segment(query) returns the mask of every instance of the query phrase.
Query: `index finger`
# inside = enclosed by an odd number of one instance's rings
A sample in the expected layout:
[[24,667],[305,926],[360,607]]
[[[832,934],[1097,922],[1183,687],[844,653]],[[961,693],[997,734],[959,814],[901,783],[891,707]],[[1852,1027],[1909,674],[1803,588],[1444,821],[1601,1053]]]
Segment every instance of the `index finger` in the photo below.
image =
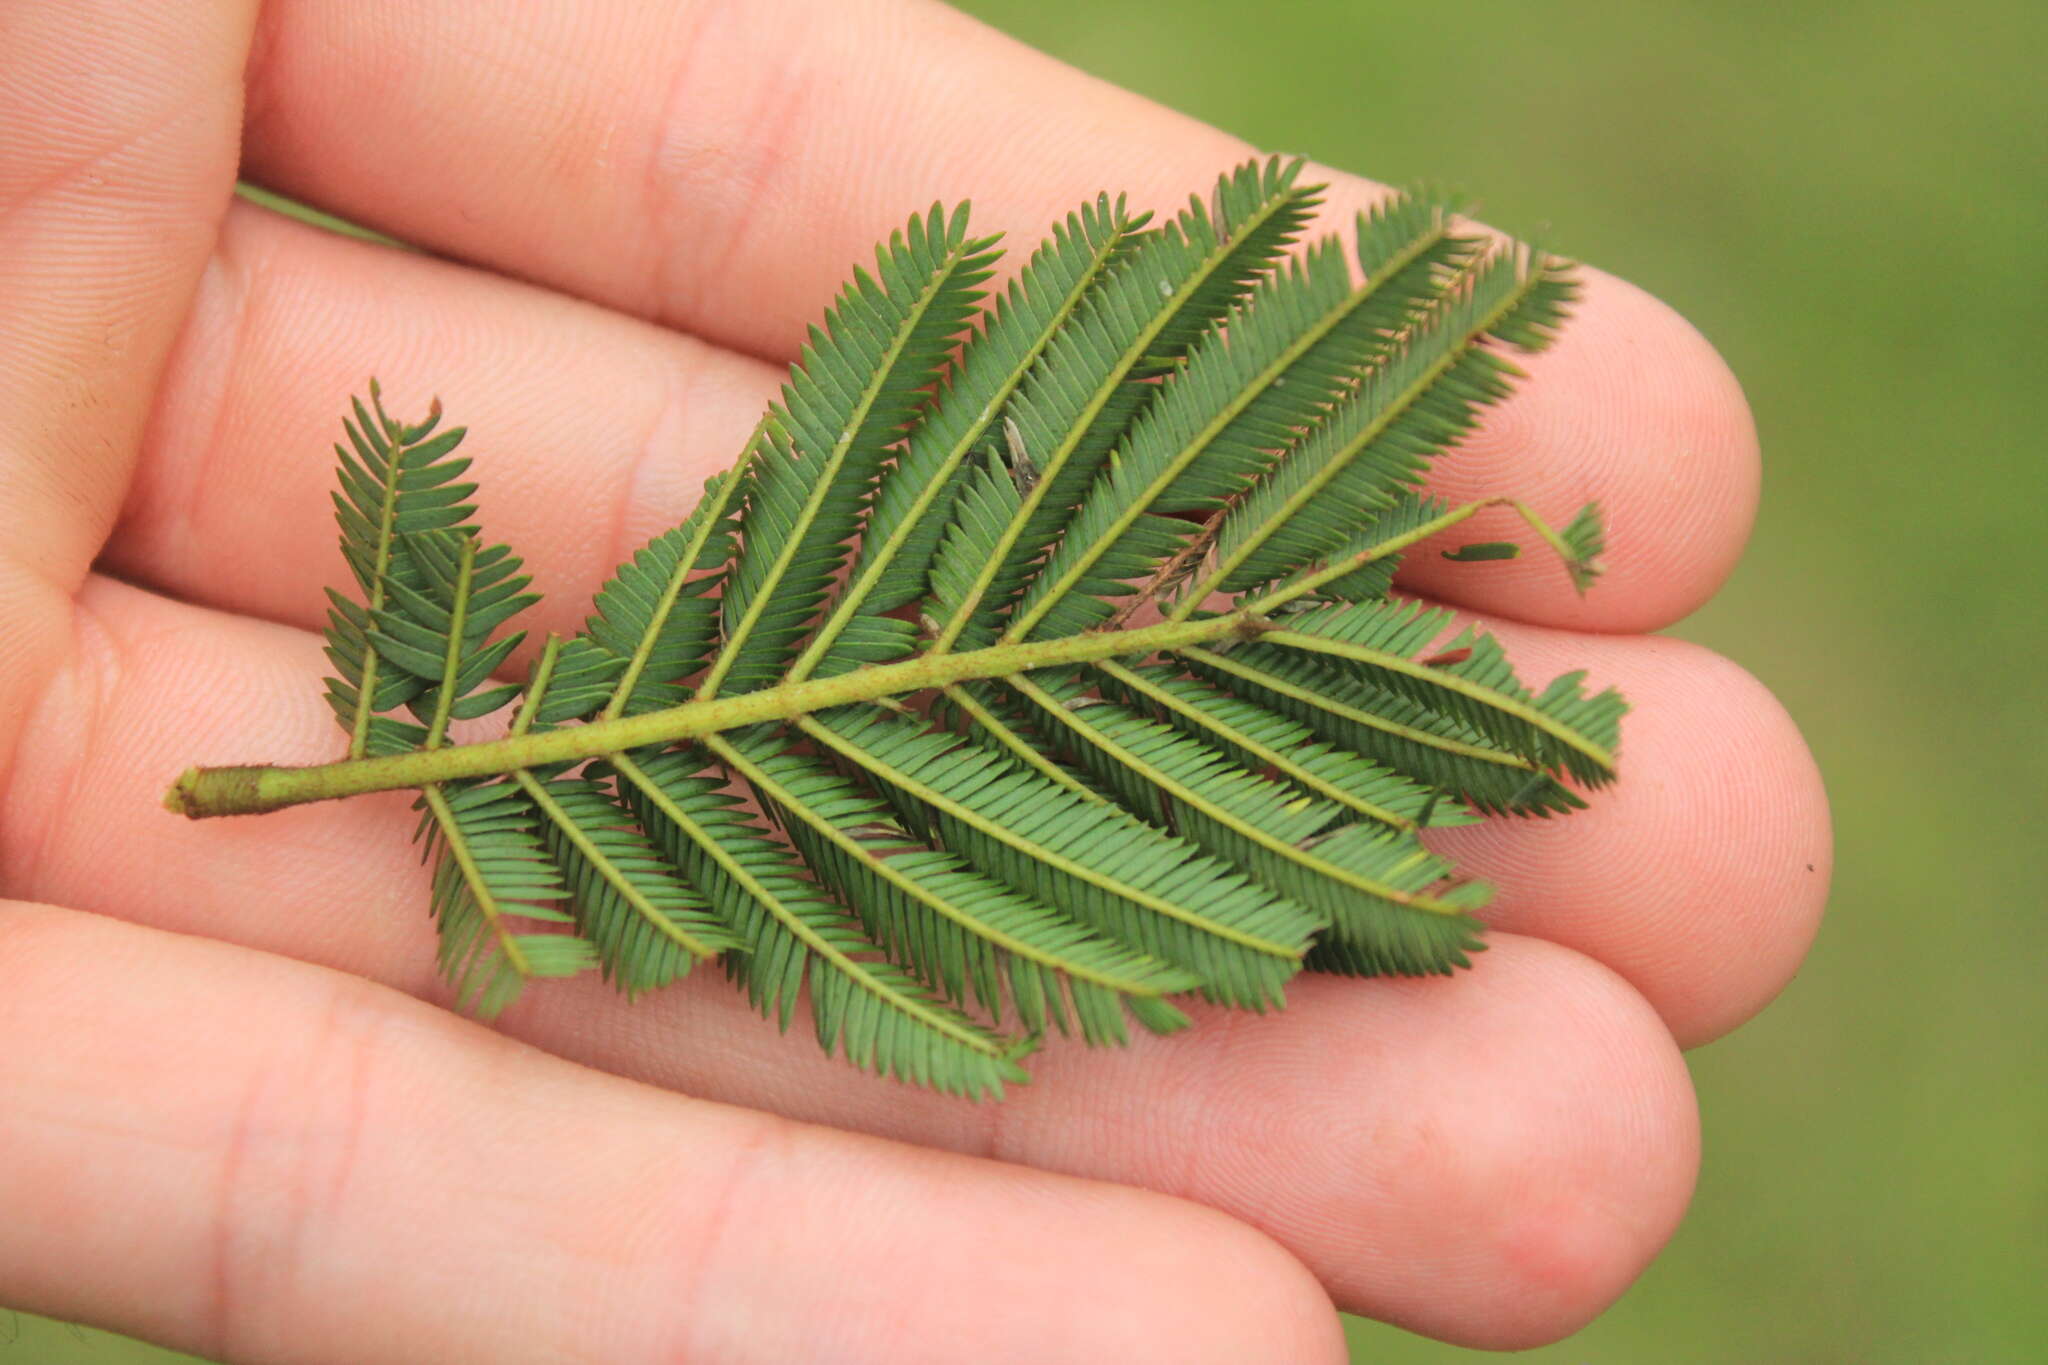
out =
[[[417,243],[674,325],[731,348],[788,359],[852,262],[915,208],[936,198],[973,198],[978,226],[1032,242],[1054,216],[1101,190],[1127,191],[1140,207],[1172,208],[1250,152],[1241,141],[1072,69],[943,7],[903,0],[643,6],[612,0],[502,10],[444,0],[279,0],[268,7],[252,71],[246,166],[268,184]],[[1443,468],[1438,491],[1457,499],[1512,493],[1561,520],[1587,500],[1601,501],[1610,521],[1609,573],[1598,592],[1581,600],[1556,565],[1537,558],[1475,571],[1420,555],[1410,585],[1447,600],[1542,623],[1605,630],[1651,630],[1687,614],[1719,587],[1747,536],[1758,484],[1754,433],[1739,391],[1719,357],[1678,315],[1622,281],[1589,270],[1582,307],[1559,346],[1532,366],[1540,379]],[[1386,192],[1370,181],[1335,173],[1329,197],[1332,224]],[[1478,521],[1467,539],[1493,539],[1508,526]]]

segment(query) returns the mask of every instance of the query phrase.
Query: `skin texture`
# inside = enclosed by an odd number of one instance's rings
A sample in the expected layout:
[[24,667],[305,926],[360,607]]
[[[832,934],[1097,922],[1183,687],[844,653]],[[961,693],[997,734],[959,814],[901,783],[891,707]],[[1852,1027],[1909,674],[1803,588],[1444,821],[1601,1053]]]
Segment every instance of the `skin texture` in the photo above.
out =
[[[164,781],[192,759],[318,761],[337,751],[319,689],[318,588],[340,581],[326,501],[337,410],[373,370],[408,414],[437,389],[474,433],[489,534],[517,545],[549,595],[539,625],[569,628],[610,565],[682,514],[705,474],[728,461],[845,268],[919,204],[972,196],[978,224],[1023,241],[1098,188],[1166,209],[1246,152],[1236,141],[1062,67],[944,9],[919,3],[586,3],[495,12],[457,0],[201,0],[175,7],[0,0],[0,508],[0,893],[0,1258],[0,1302],[107,1325],[224,1359],[254,1361],[1341,1360],[1333,1303],[1461,1343],[1522,1347],[1566,1335],[1614,1299],[1671,1235],[1693,1187],[1697,1117],[1679,1051],[1741,1024],[1788,980],[1814,931],[1830,870],[1826,804],[1809,756],[1781,708],[1734,664],[1646,635],[1710,597],[1747,537],[1758,479],[1754,434],[1734,380],[1696,332],[1634,287],[1592,271],[1578,319],[1440,479],[1450,497],[1516,492],[1553,515],[1598,497],[1611,516],[1610,575],[1581,600],[1552,562],[1457,567],[1418,553],[1406,586],[1480,614],[1534,679],[1579,665],[1629,693],[1624,781],[1578,817],[1444,832],[1443,845],[1502,890],[1480,968],[1445,982],[1302,981],[1282,1015],[1205,1017],[1193,1032],[1112,1053],[1053,1047],[1012,1102],[979,1108],[866,1078],[758,1021],[713,972],[628,1009],[594,982],[536,990],[493,1033],[442,1012],[402,796],[194,826],[155,806]],[[229,203],[242,173],[438,253],[403,256]],[[1333,227],[1380,190],[1332,172]]]

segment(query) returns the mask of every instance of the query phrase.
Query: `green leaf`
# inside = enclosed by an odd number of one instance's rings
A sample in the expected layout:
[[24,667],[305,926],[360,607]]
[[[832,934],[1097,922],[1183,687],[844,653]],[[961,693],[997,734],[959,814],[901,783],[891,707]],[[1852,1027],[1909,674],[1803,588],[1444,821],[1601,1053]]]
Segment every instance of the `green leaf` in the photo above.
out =
[[1431,650],[1455,619],[1449,610],[1397,603],[1364,603],[1320,608],[1289,617],[1283,628],[1261,634],[1262,647],[1309,653],[1335,671],[1403,699],[1428,712],[1452,719],[1504,750],[1544,768],[1568,773],[1583,785],[1597,787],[1613,781],[1619,720],[1627,708],[1612,690],[1588,697],[1580,686],[1584,673],[1566,673],[1540,695],[1531,694],[1516,678],[1496,638],[1470,626],[1442,649]]
[[636,714],[682,703],[691,693],[683,680],[701,671],[717,641],[718,588],[734,554],[741,472],[736,469],[709,479],[698,505],[682,523],[648,542],[599,589],[581,635],[564,646],[537,718],[546,724],[599,714]]
[[479,547],[472,535],[436,529],[404,536],[405,555],[418,569],[417,586],[394,580],[387,585],[387,605],[375,613],[370,642],[387,663],[420,679],[427,687],[407,704],[428,726],[427,747],[438,747],[450,720],[474,718],[500,708],[518,694],[517,686],[484,686],[524,637],[524,632],[493,640],[497,628],[539,599],[523,590],[531,580],[519,572],[522,563],[504,546]]
[[419,577],[401,541],[409,533],[462,526],[475,509],[467,501],[476,485],[454,482],[469,468],[470,460],[452,455],[465,433],[461,427],[435,434],[442,413],[437,402],[424,422],[407,426],[394,421],[383,410],[379,387],[372,381],[370,406],[355,401],[352,419],[343,420],[348,446],[336,445],[340,488],[333,498],[343,556],[364,598],[360,604],[330,590],[326,653],[337,674],[327,680],[327,700],[350,739],[351,758],[411,748],[405,734],[372,719],[411,700],[423,690],[426,679],[418,674],[386,668],[369,641],[392,587],[416,585]]
[[1450,236],[1441,209],[1400,200],[1365,225],[1367,281],[1354,291],[1339,240],[1329,238],[1265,280],[1231,312],[1222,329],[1205,335],[1134,425],[1017,609],[1006,638],[1056,636],[1094,627],[1114,610],[1105,599],[1111,583],[1136,576],[1199,537],[1198,525],[1171,518],[1216,511],[1243,492],[1303,430],[1317,425],[1406,326],[1440,272],[1463,261],[1471,244]]
[[666,985],[686,974],[696,962],[743,945],[737,936],[665,860],[603,785],[586,778],[559,776],[547,781],[523,770],[514,776],[532,803],[542,839],[562,875],[580,931],[591,942],[604,975],[629,996]]
[[[1353,239],[1294,246],[1318,200],[1295,161],[1248,162],[1157,228],[1105,194],[1064,217],[989,308],[981,304],[998,255],[958,208],[917,214],[839,294],[744,448],[681,525],[648,541],[603,584],[578,635],[546,642],[523,688],[498,681],[521,641],[513,619],[535,600],[518,559],[476,529],[460,431],[392,420],[373,391],[345,423],[335,510],[355,591],[329,595],[329,703],[349,735],[349,759],[312,768],[193,770],[169,798],[186,815],[250,811],[374,790],[417,790],[443,964],[462,1006],[494,1014],[529,980],[596,967],[629,997],[667,985],[714,956],[760,1011],[786,1028],[806,1001],[820,1045],[871,1071],[969,1097],[999,1096],[1053,1029],[1099,1045],[1188,1025],[1180,994],[1256,1011],[1276,1007],[1303,966],[1355,975],[1447,973],[1471,962],[1487,891],[1422,842],[1427,827],[1572,810],[1613,777],[1623,702],[1571,672],[1538,691],[1520,682],[1494,638],[1388,596],[1403,553],[1492,506],[1510,505],[1584,590],[1605,545],[1592,507],[1557,529],[1508,496],[1455,507],[1420,493],[1433,459],[1455,448],[1519,377],[1509,356],[1548,344],[1573,297],[1569,268],[1520,247],[1481,253],[1433,200],[1395,197],[1355,221]],[[517,700],[506,734],[455,744],[451,728]],[[1506,541],[1474,541],[1447,556],[1468,563],[1511,553]]]
[[1436,304],[1386,361],[1365,376],[1358,390],[1303,442],[1278,461],[1252,492],[1226,514],[1217,533],[1218,568],[1210,590],[1243,592],[1331,556],[1367,521],[1388,508],[1404,486],[1417,482],[1431,458],[1463,439],[1485,405],[1504,399],[1517,372],[1502,355],[1479,344],[1489,336],[1533,348],[1547,343],[1573,290],[1560,266],[1536,266],[1520,253],[1502,253],[1457,280],[1455,291]]
[[[1143,220],[1129,217],[1122,202],[1102,197],[1070,214],[1027,263],[979,332],[964,348],[954,374],[928,420],[915,427],[899,465],[881,485],[848,586],[789,676],[800,679],[820,659],[827,666],[876,661],[876,650],[841,638],[849,628],[920,598],[970,455],[1002,430],[1004,411],[1026,377],[1039,371],[1047,346],[1059,337],[1106,275],[1128,254]],[[883,659],[910,652],[906,646]]]
[[[1265,886],[1316,913],[1343,938],[1364,945],[1402,974],[1438,973],[1463,964],[1478,928],[1466,913],[1486,903],[1486,889],[1474,883],[1439,895],[1433,889],[1450,870],[1409,835],[1379,826],[1343,825],[1349,818],[1340,806],[1233,764],[1225,753],[1119,705],[1084,699],[1076,679],[1050,684],[1019,678],[1011,682],[1042,724],[1127,807],[1151,824],[1175,827],[1213,853],[1245,868]],[[1383,932],[1388,923],[1408,921],[1397,934]]]
[[1177,838],[975,745],[885,713],[829,712],[803,722],[802,731],[881,784],[907,822],[989,875],[1048,905],[1055,905],[1118,942],[1194,973],[1213,997],[1254,1009],[1277,1003],[1318,923],[1311,912],[1251,883],[1245,876]]
[[1099,667],[1094,674],[1109,694],[1220,750],[1244,769],[1269,772],[1302,791],[1332,802],[1361,817],[1411,831],[1424,821],[1436,825],[1470,823],[1456,807],[1437,800],[1440,793],[1343,748],[1318,740],[1308,726],[1161,665],[1132,670],[1112,661]]
[[1583,799],[1530,760],[1498,747],[1459,720],[1340,671],[1316,655],[1245,645],[1222,652],[1194,647],[1181,653],[1193,672],[1223,691],[1302,722],[1319,737],[1442,790],[1485,812],[1538,816],[1583,808]]
[[1590,589],[1600,572],[1598,561],[1606,547],[1604,522],[1597,504],[1589,503],[1581,508],[1558,536],[1558,547],[1577,590],[1582,593]]

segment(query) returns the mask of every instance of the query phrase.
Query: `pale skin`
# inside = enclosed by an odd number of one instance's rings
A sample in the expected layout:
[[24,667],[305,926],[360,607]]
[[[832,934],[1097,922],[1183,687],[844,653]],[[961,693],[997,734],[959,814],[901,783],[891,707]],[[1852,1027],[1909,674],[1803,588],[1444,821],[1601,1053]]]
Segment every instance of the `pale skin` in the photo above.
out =
[[[730,460],[843,271],[913,208],[962,197],[1018,244],[1098,188],[1166,209],[1247,153],[1235,140],[1060,66],[936,5],[902,2],[481,6],[455,0],[191,0],[175,6],[0,0],[0,893],[0,1275],[0,1303],[98,1323],[230,1361],[1342,1360],[1334,1303],[1460,1343],[1522,1347],[1566,1335],[1607,1306],[1669,1238],[1693,1189],[1697,1115],[1679,1051],[1741,1025],[1790,978],[1815,929],[1830,869],[1826,804],[1810,757],[1783,711],[1741,668],[1692,646],[1648,637],[1713,594],[1749,532],[1759,460],[1741,393],[1712,349],[1664,305],[1597,271],[1563,340],[1438,481],[1453,499],[1515,494],[1556,516],[1598,498],[1610,516],[1609,574],[1582,600],[1544,557],[1474,566],[1418,554],[1405,585],[1486,618],[1533,678],[1582,665],[1630,695],[1622,782],[1578,817],[1453,831],[1442,844],[1499,887],[1490,952],[1451,982],[1302,980],[1275,1017],[1205,1015],[1191,1033],[1107,1053],[1053,1046],[1006,1105],[977,1107],[873,1079],[774,1034],[713,971],[630,1007],[595,981],[535,990],[492,1032],[441,1011],[405,797],[385,794],[258,818],[188,823],[157,804],[187,763],[332,759],[340,740],[318,695],[320,587],[342,577],[325,499],[340,407],[373,370],[407,414],[438,392],[474,433],[488,534],[517,545],[549,594],[540,625],[568,630],[611,564],[684,512],[704,475]],[[241,173],[431,249],[438,260],[346,241],[229,200]],[[1331,171],[1342,218],[1380,191]],[[1506,511],[1476,519],[1462,539],[1512,535]]]

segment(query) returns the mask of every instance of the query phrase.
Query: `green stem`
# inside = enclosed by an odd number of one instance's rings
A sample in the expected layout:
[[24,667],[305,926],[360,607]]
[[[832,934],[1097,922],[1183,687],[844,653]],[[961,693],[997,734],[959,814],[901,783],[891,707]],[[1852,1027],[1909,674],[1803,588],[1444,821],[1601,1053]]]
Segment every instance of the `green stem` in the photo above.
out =
[[1266,631],[1268,623],[1245,612],[1111,633],[1093,633],[950,654],[924,655],[896,663],[537,734],[515,735],[492,741],[304,767],[261,765],[188,769],[164,798],[167,808],[192,818],[251,813],[382,790],[405,789],[678,742],[759,723],[787,720],[846,704],[875,701],[969,681],[1124,656],[1139,656]]
[[[1273,629],[1268,614],[1340,576],[1420,541],[1490,505],[1510,504],[1553,544],[1557,538],[1524,504],[1500,497],[1463,506],[1394,538],[1288,582],[1227,614],[952,653],[932,652],[899,662],[626,717],[617,717],[537,734],[515,733],[499,740],[304,767],[257,765],[189,769],[163,798],[166,808],[194,819],[254,813],[381,790],[408,789],[460,778],[493,776],[548,763],[576,761],[656,744],[669,744],[754,724],[792,719],[841,705],[872,701],[1034,670],[1183,650],[1235,636],[1264,637]],[[1559,737],[1609,767],[1612,755],[1559,732]],[[1531,766],[1508,755],[1474,748],[1473,755],[1514,766]],[[1328,642],[1317,640],[1313,649],[1332,653]],[[1432,737],[1434,746],[1466,748]],[[1533,722],[1556,731],[1545,717]],[[1431,669],[1417,675],[1442,680]]]

